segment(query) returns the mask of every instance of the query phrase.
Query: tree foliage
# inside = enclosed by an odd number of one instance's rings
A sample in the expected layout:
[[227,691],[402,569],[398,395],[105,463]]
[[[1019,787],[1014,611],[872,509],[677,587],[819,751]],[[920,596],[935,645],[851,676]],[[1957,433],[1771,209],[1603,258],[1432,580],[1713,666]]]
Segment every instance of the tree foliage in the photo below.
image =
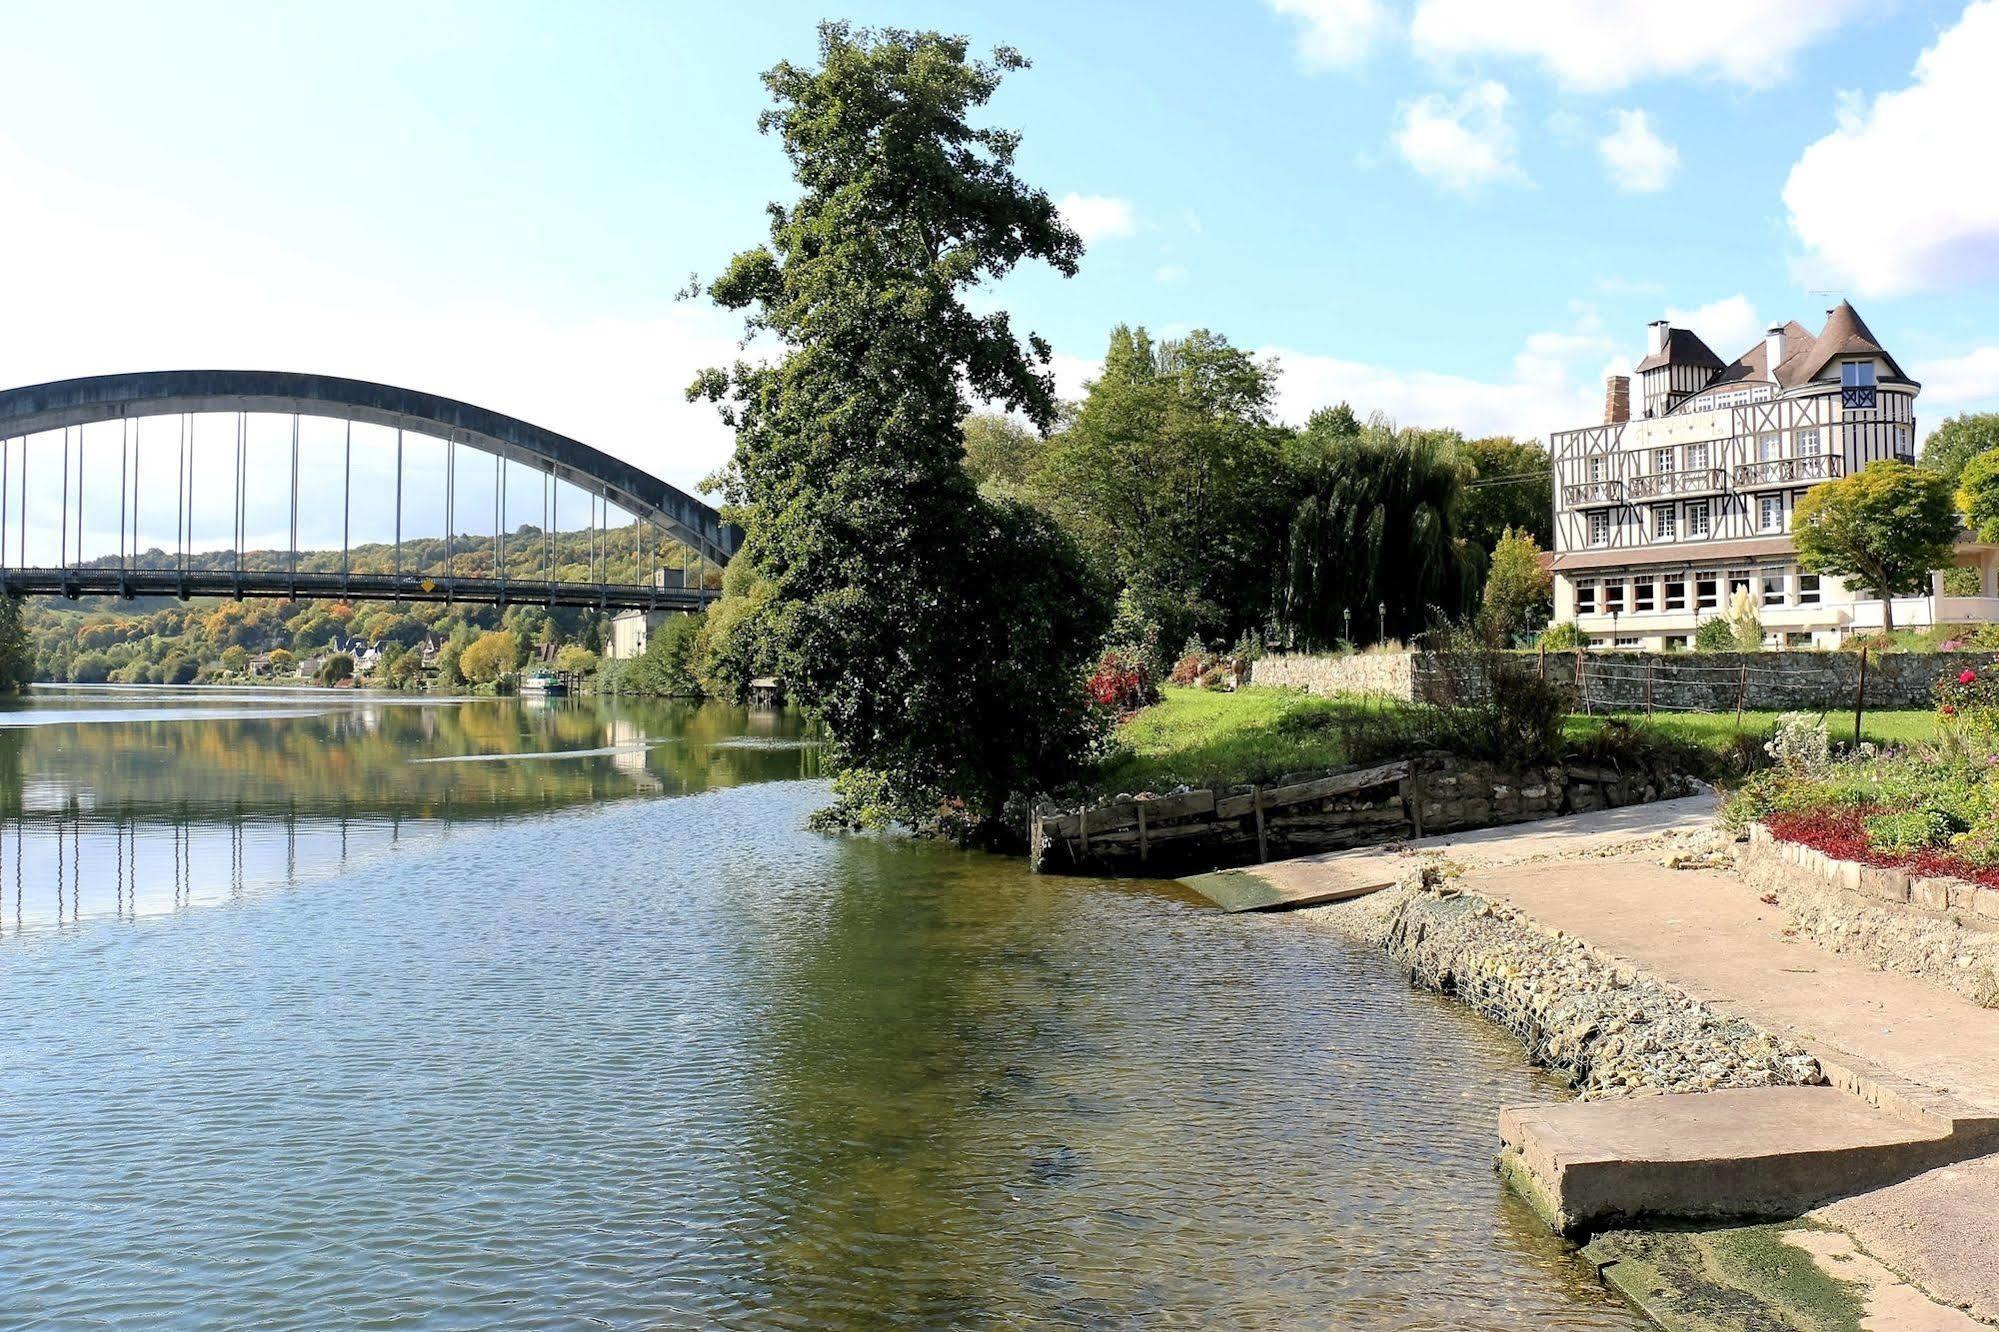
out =
[[1012,418],[994,413],[974,413],[963,422],[964,466],[986,497],[1026,499],[1048,446],[1042,435]]
[[1487,572],[1482,598],[1487,613],[1499,631],[1510,633],[1525,629],[1547,613],[1551,605],[1553,584],[1552,576],[1541,560],[1541,549],[1532,534],[1509,527],[1503,532],[1495,546]]
[[23,624],[22,602],[13,596],[0,596],[0,693],[16,694],[22,691],[33,677],[35,662],[35,653]]
[[1458,500],[1457,530],[1469,545],[1483,552],[1495,552],[1503,536],[1510,530],[1528,535],[1543,550],[1553,541],[1552,464],[1547,450],[1538,442],[1504,437],[1489,437],[1460,441],[1455,448],[1464,484]]
[[769,243],[737,255],[707,290],[718,304],[744,313],[747,331],[782,344],[781,361],[704,372],[689,394],[719,402],[737,447],[719,485],[747,536],[740,552],[761,604],[731,622],[737,658],[768,663],[792,696],[825,721],[850,792],[868,791],[867,816],[930,822],[945,808],[961,809],[974,821],[996,819],[1009,798],[1072,773],[1096,732],[1081,686],[1109,609],[1071,541],[1051,523],[1016,503],[983,500],[963,464],[967,391],[1046,430],[1057,418],[1046,343],[1032,336],[1023,348],[1004,312],[973,313],[963,295],[1033,259],[1072,275],[1082,246],[1045,192],[1029,187],[1012,169],[1019,136],[970,121],[1023,58],[1006,47],[973,60],[962,37],[822,24],[816,69],[781,63],[763,77],[774,103],[759,125],[780,138],[801,192],[793,203],[772,205]]
[[1919,465],[1942,476],[1952,491],[1959,488],[1968,465],[1973,459],[1999,448],[1999,413],[1960,414],[1946,419],[1932,432],[1924,446]]
[[1270,418],[1277,373],[1274,363],[1258,360],[1220,335],[1197,329],[1181,340],[1155,344],[1145,330],[1120,325],[1112,334],[1102,374],[1090,384],[1072,422],[1051,441],[1036,487],[1050,511],[1080,542],[1094,563],[1125,589],[1168,644],[1195,637],[1214,645],[1224,644],[1267,619],[1282,540],[1285,432]]
[[457,670],[467,680],[475,684],[492,683],[514,670],[519,650],[517,635],[509,630],[492,630],[482,634],[459,652],[457,659]]
[[1843,577],[1882,597],[1885,628],[1893,630],[1892,597],[1926,591],[1932,570],[1950,564],[1959,520],[1948,485],[1939,473],[1894,460],[1877,460],[1847,477],[1815,485],[1799,498],[1794,515],[1794,539],[1803,569]]
[[1978,454],[1969,460],[1962,470],[1956,493],[1956,501],[1969,527],[1982,541],[1991,542],[1999,538],[1999,451]]

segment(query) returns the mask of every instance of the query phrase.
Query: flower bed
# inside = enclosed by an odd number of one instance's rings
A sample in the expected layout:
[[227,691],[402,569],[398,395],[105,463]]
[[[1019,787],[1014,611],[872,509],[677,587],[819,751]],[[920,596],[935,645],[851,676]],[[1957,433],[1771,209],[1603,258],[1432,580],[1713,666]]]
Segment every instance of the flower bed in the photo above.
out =
[[1761,821],[1775,839],[1805,845],[1837,859],[1876,867],[1904,869],[1913,876],[1960,879],[1999,889],[1999,866],[1981,865],[1945,850],[1927,847],[1912,852],[1883,849],[1874,845],[1867,828],[1868,820],[1888,812],[1857,807],[1844,809],[1778,810],[1766,814]]

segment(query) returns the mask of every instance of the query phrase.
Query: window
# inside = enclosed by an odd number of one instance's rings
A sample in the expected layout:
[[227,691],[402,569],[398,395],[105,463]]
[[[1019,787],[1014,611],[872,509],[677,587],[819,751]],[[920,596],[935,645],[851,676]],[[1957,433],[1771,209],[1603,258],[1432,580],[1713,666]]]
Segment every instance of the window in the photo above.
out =
[[1800,605],[1819,604],[1821,599],[1820,575],[1815,573],[1800,573],[1797,582],[1797,600]]
[[1664,581],[1664,608],[1668,611],[1684,611],[1686,607],[1687,580],[1684,574],[1673,574]]
[[1690,502],[1686,507],[1687,529],[1689,535],[1696,537],[1707,537],[1711,529],[1710,508],[1708,500]]
[[1652,506],[1652,522],[1654,538],[1660,540],[1673,540],[1677,534],[1677,516],[1675,506],[1668,504],[1661,504]]
[[1784,514],[1783,499],[1781,495],[1760,496],[1758,503],[1758,529],[1765,532],[1775,532],[1783,530]]
[[1781,568],[1764,569],[1761,576],[1762,590],[1761,602],[1764,607],[1780,607],[1786,604],[1786,586],[1788,578],[1788,570]]
[[1621,579],[1606,579],[1603,584],[1603,608],[1606,613],[1615,614],[1621,613],[1625,608],[1625,582]]
[[1689,638],[1685,635],[1669,635],[1662,640],[1662,647],[1664,651],[1670,652],[1687,650],[1689,643]]
[[1816,427],[1799,429],[1796,434],[1796,453],[1803,458],[1819,453],[1820,436]]
[[1653,469],[1656,474],[1665,474],[1673,471],[1673,450],[1669,447],[1654,449],[1653,454]]
[[1871,361],[1844,362],[1841,367],[1841,383],[1843,388],[1872,388],[1876,386],[1875,367]]
[[1656,582],[1649,576],[1635,581],[1633,585],[1633,601],[1632,608],[1634,612],[1653,612],[1656,608]]
[[1762,461],[1778,460],[1781,456],[1781,436],[1776,433],[1767,433],[1760,436],[1757,443],[1758,459]]
[[1791,631],[1784,635],[1785,646],[1793,648],[1810,648],[1813,644],[1813,634],[1809,631]]
[[1744,569],[1728,571],[1728,596],[1732,606],[1735,597],[1738,593],[1751,591],[1751,571]]
[[1592,483],[1604,481],[1605,477],[1605,458],[1601,455],[1592,455],[1587,460],[1587,480]]
[[1614,639],[1614,647],[1621,649],[1637,649],[1642,647],[1642,638],[1638,636],[1619,636]]
[[1596,609],[1596,584],[1594,580],[1578,580],[1575,585],[1575,609],[1577,614],[1593,614]]
[[1696,610],[1712,610],[1717,608],[1719,601],[1718,592],[1719,576],[1716,570],[1699,571],[1695,579]]
[[1610,517],[1607,511],[1596,511],[1588,514],[1588,541],[1591,546],[1603,546],[1608,544],[1610,532]]
[[1692,471],[1703,470],[1709,467],[1709,451],[1707,443],[1699,443],[1686,446],[1686,465],[1688,470]]

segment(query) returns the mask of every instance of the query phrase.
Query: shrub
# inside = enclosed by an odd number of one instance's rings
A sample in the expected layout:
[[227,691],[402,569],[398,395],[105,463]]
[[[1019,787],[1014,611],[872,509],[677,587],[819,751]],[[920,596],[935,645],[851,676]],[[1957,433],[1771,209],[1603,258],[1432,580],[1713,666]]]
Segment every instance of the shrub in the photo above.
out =
[[1538,637],[1539,646],[1550,651],[1571,651],[1580,649],[1583,645],[1583,638],[1577,625],[1572,621],[1551,623]]
[[1982,590],[1981,571],[1975,567],[1954,565],[1941,571],[1944,595],[1955,597],[1978,597]]
[[1864,820],[1863,825],[1869,844],[1875,849],[1891,855],[1911,855],[1923,850],[1947,847],[1955,835],[1966,830],[1966,825],[1953,812],[1933,807],[1875,815]]
[[1802,712],[1787,712],[1777,719],[1771,739],[1763,745],[1763,750],[1777,766],[1791,774],[1811,774],[1823,771],[1830,761],[1830,743],[1827,725],[1821,715]]
[[1754,598],[1744,589],[1736,592],[1731,602],[1728,620],[1735,650],[1742,652],[1757,652],[1762,650],[1764,633]]
[[1701,622],[1696,628],[1693,645],[1696,651],[1713,652],[1737,651],[1737,635],[1735,626],[1725,617],[1715,616]]
[[1104,652],[1088,683],[1088,692],[1093,702],[1120,715],[1134,711],[1158,699],[1157,687],[1141,659],[1114,648]]

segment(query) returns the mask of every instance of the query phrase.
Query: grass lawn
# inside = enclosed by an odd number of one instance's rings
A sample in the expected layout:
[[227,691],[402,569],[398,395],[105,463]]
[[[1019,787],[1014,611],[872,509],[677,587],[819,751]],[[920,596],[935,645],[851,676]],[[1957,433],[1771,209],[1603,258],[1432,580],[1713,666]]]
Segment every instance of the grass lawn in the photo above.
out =
[[[1382,699],[1322,698],[1287,689],[1251,687],[1231,693],[1167,686],[1160,703],[1134,714],[1118,727],[1116,747],[1091,784],[1101,793],[1161,791],[1183,784],[1196,787],[1269,782],[1284,774],[1336,768],[1343,763],[1335,719],[1356,710],[1399,706]],[[1720,751],[1729,748],[1738,730],[1734,714],[1661,713],[1649,723],[1652,728]],[[1863,737],[1877,743],[1906,744],[1935,736],[1935,713],[1924,710],[1868,712]],[[1778,713],[1745,712],[1740,730],[1755,737],[1769,734]],[[1831,713],[1826,718],[1835,740],[1851,738],[1851,714]],[[1578,740],[1603,723],[1603,717],[1571,717],[1568,733]],[[1648,723],[1641,713],[1618,718],[1643,729]]]

